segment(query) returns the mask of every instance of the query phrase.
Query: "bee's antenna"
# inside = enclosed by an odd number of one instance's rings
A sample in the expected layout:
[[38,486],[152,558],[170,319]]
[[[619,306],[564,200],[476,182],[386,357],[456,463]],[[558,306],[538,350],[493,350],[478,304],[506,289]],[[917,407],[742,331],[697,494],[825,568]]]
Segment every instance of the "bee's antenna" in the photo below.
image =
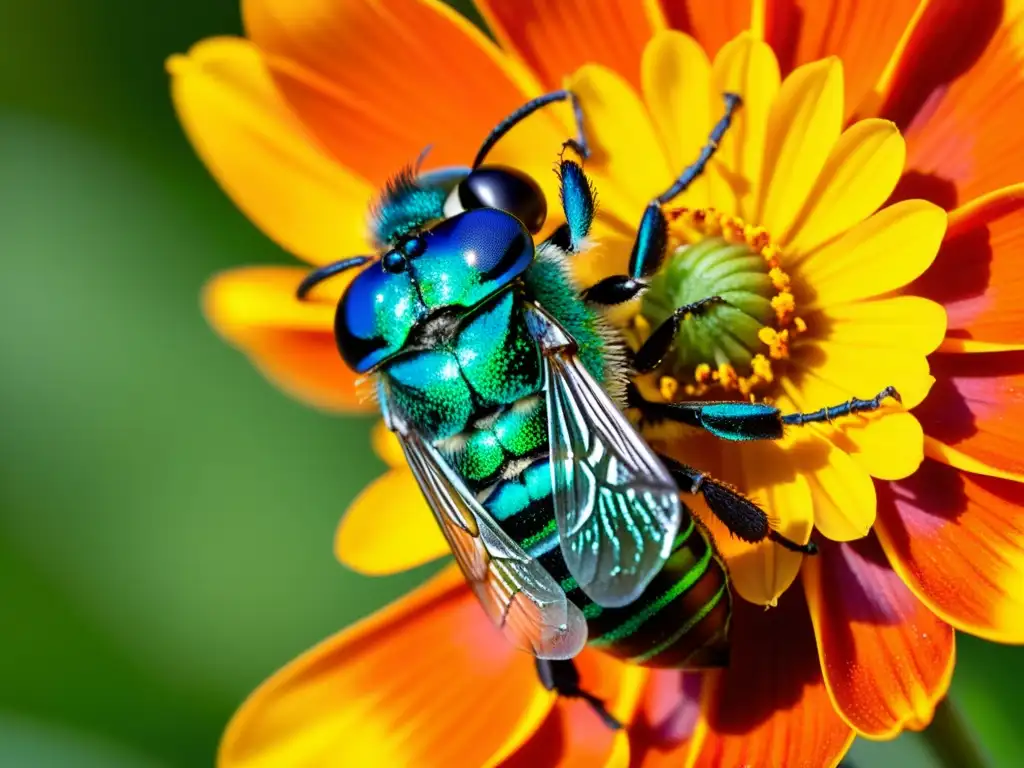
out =
[[583,159],[587,158],[590,154],[583,128],[583,116],[581,107],[576,97],[570,90],[560,90],[535,98],[515,111],[499,123],[490,133],[480,148],[473,162],[473,169],[479,167],[487,155],[497,142],[507,134],[514,126],[539,109],[550,104],[563,101],[569,101],[572,106],[577,129],[577,138],[571,141]]
[[299,285],[296,291],[296,297],[303,301],[314,287],[325,280],[346,270],[364,265],[374,258],[370,256],[357,256],[341,260],[318,268],[305,277]]

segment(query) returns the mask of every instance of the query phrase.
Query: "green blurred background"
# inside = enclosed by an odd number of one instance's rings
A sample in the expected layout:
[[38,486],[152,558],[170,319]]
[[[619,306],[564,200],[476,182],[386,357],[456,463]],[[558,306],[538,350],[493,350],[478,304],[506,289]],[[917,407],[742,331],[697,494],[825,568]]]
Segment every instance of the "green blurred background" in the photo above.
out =
[[[203,37],[240,32],[237,0],[0,0],[0,659],[0,767],[183,768],[211,765],[220,731],[237,704],[261,679],[308,646],[408,589],[425,573],[369,581],[349,573],[332,559],[332,534],[345,504],[382,467],[365,447],[371,420],[331,418],[308,410],[276,392],[205,326],[198,309],[197,292],[210,273],[236,264],[283,261],[287,256],[257,232],[220,192],[183,139],[170,105],[163,60]],[[1020,765],[1024,734],[1019,727],[1024,652],[961,637],[953,695],[999,765]],[[852,757],[858,765],[931,765],[917,736],[886,744],[858,744]]]

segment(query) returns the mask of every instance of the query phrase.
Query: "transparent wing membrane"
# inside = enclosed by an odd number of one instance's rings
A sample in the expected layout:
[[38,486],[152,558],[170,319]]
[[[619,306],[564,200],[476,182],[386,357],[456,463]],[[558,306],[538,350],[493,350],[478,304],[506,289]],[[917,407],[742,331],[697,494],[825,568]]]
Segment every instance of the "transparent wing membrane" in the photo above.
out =
[[542,659],[568,659],[577,655],[586,643],[587,625],[582,613],[577,606],[567,599],[561,587],[539,563],[527,555],[497,524],[433,447],[413,431],[396,430],[398,437],[409,464],[467,580],[489,616],[514,646]]
[[636,600],[668,559],[680,523],[681,509],[676,484],[654,453],[579,361],[573,340],[538,308],[529,323],[544,352],[554,506],[563,556],[570,571],[588,597],[604,607],[621,607]]

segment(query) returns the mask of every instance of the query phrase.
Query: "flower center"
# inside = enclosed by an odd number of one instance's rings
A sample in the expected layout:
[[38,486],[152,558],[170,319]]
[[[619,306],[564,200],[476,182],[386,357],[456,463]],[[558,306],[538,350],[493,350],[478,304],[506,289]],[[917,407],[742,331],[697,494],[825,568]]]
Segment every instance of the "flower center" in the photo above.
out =
[[765,228],[750,226],[737,217],[708,209],[682,209],[668,211],[672,251],[661,271],[651,280],[633,324],[638,338],[644,339],[677,308],[715,295],[726,303],[709,305],[698,317],[690,316],[683,320],[673,348],[658,370],[657,386],[666,400],[671,401],[681,389],[686,397],[699,397],[713,391],[738,392],[746,398],[770,384],[776,375],[772,367],[787,359],[792,338],[807,329],[803,320],[795,315],[796,307],[788,276],[778,264],[781,251]]

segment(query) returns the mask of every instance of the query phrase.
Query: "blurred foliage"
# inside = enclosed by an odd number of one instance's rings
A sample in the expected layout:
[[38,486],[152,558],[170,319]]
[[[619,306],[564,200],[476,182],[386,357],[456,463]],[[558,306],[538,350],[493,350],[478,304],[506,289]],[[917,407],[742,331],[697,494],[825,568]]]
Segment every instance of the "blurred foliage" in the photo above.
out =
[[[130,768],[210,765],[222,727],[241,699],[271,671],[323,637],[410,588],[424,573],[368,581],[348,572],[333,561],[332,530],[348,500],[382,467],[365,447],[371,419],[339,419],[311,412],[272,389],[207,329],[198,311],[197,292],[210,273],[236,264],[287,260],[236,211],[195,158],[176,124],[168,96],[163,60],[203,37],[240,32],[237,0],[0,0],[0,353],[3,359],[0,463],[0,765]],[[1018,710],[1024,653],[963,638],[954,692],[988,747],[1010,766],[1024,745]],[[927,766],[929,757],[910,736],[888,745],[858,744],[853,757],[860,765]]]

